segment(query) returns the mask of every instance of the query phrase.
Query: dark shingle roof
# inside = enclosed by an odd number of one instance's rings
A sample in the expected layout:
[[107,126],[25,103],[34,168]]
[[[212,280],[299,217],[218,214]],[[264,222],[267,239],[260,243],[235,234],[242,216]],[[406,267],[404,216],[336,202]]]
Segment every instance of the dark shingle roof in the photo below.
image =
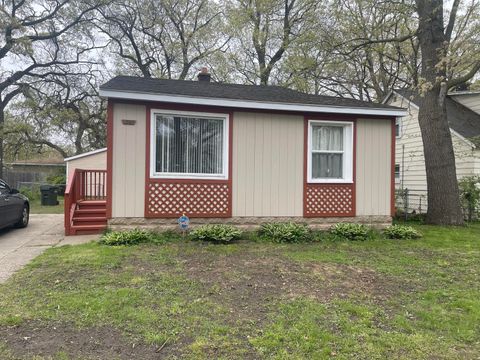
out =
[[155,94],[174,95],[197,97],[236,100],[267,102],[279,103],[343,107],[366,108],[400,110],[399,108],[383,104],[368,102],[352,99],[307,94],[297,91],[277,86],[228,84],[224,83],[158,79],[124,76],[117,76],[101,86],[100,90],[107,90]]
[[[453,99],[448,94],[446,99],[447,117],[450,127],[461,135],[466,138],[472,138],[480,136],[480,115],[461,104]],[[408,100],[412,101],[417,106],[420,102],[420,97],[417,92],[409,89],[404,89],[400,90],[394,90],[399,94]]]

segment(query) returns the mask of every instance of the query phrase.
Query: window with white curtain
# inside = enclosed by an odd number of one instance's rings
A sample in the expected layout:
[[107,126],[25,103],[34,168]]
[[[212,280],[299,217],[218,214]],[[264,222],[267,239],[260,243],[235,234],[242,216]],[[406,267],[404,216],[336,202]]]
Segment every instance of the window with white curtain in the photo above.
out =
[[325,182],[333,183],[336,182],[352,182],[353,174],[353,123],[349,122],[340,122],[313,120],[309,120],[308,145],[308,181],[320,183]]
[[152,176],[168,178],[191,178],[222,179],[227,178],[228,144],[227,136],[228,132],[228,115],[185,112],[178,112],[157,110],[152,112]]

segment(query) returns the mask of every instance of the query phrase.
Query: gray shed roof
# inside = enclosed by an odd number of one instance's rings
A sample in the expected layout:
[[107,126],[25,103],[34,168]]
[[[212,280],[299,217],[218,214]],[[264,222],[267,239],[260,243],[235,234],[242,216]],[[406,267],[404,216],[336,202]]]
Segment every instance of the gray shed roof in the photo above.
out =
[[[461,135],[466,138],[472,138],[480,136],[480,115],[471,110],[453,99],[448,94],[446,99],[447,117],[450,127]],[[417,92],[409,89],[403,89],[394,91],[418,106],[420,101],[420,97]]]
[[361,101],[354,99],[342,98],[330,96],[313,95],[278,86],[227,84],[223,83],[199,81],[175,80],[159,79],[125,76],[117,76],[100,87],[101,92],[108,91],[131,92],[152,94],[173,95],[207,98],[264,102],[306,105],[321,106],[328,106],[373,109],[398,110],[404,110],[390,105]]

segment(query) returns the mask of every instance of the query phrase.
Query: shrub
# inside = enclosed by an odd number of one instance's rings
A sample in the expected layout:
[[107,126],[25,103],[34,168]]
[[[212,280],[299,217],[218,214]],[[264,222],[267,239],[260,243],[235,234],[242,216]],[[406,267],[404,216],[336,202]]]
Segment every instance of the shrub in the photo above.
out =
[[347,223],[337,223],[330,229],[330,233],[336,237],[353,241],[362,241],[367,240],[373,237],[373,233],[372,229],[363,224]]
[[159,244],[167,242],[170,237],[173,237],[170,232],[160,233],[145,230],[137,229],[132,230],[124,231],[117,231],[105,232],[100,239],[100,243],[106,245],[112,246],[131,245],[135,245],[141,243],[147,243],[147,242]]
[[190,234],[191,239],[196,240],[211,241],[213,242],[226,243],[239,238],[242,234],[240,230],[231,225],[219,224],[213,225],[209,224],[207,225],[203,225],[193,230]]
[[307,225],[290,222],[283,223],[277,222],[269,223],[262,224],[258,234],[264,239],[280,243],[296,243],[303,242],[311,240],[311,232]]
[[40,199],[41,195],[40,189],[39,186],[34,186],[30,187],[22,186],[21,188],[20,186],[19,192],[27,197],[32,201]]
[[393,225],[391,226],[390,226],[384,230],[384,234],[387,238],[392,239],[414,239],[422,237],[422,234],[419,232],[414,228],[410,226],[402,225]]
[[61,185],[66,184],[66,175],[63,173],[59,174],[57,174],[48,176],[46,179],[46,180],[49,184],[56,185]]
[[478,212],[480,207],[480,176],[469,176],[465,177],[459,181],[460,199],[465,216],[468,221],[472,221],[478,216]]

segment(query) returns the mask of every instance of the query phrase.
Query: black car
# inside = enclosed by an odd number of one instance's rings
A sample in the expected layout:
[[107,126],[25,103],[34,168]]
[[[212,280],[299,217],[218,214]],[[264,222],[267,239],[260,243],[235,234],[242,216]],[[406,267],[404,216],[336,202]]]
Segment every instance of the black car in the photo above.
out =
[[25,196],[19,193],[19,191],[10,187],[6,182],[0,179],[0,228],[11,226],[19,227],[22,228],[27,226],[29,221],[29,212],[30,208],[29,199]]

